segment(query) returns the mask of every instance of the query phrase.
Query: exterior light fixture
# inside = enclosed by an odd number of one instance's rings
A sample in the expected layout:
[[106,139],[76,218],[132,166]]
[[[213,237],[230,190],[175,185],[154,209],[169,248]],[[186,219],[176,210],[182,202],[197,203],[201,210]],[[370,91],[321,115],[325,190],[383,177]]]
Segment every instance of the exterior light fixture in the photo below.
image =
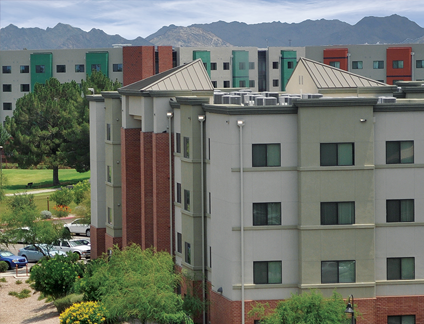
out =
[[173,116],[173,112],[167,112],[166,114],[168,118],[174,117]]
[[223,292],[223,291],[222,287],[219,287],[217,291],[218,292],[222,294]]
[[198,115],[198,121],[203,122],[205,119],[205,115]]
[[366,122],[367,120],[368,119],[361,118],[360,121],[362,123]]
[[345,310],[345,313],[353,315],[352,316],[351,323],[353,324],[355,323],[354,306],[354,302],[353,295],[350,295],[348,301],[348,303]]
[[244,120],[237,120],[237,125],[240,127],[244,126],[245,123]]

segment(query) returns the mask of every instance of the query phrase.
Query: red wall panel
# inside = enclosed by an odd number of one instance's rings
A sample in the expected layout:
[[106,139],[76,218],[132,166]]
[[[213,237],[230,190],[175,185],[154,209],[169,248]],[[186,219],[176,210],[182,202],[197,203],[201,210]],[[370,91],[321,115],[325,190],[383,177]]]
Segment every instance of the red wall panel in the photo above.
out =
[[[405,81],[412,81],[412,60],[411,56],[412,48],[410,47],[389,47],[386,51],[386,60],[387,64],[386,71],[386,83],[392,84],[396,81],[400,80]],[[403,61],[403,68],[395,68],[393,61]]]
[[340,69],[347,71],[348,71],[348,49],[346,48],[336,48],[332,49],[324,49],[323,56],[324,60],[324,64],[330,65],[330,62],[336,61],[340,62]]

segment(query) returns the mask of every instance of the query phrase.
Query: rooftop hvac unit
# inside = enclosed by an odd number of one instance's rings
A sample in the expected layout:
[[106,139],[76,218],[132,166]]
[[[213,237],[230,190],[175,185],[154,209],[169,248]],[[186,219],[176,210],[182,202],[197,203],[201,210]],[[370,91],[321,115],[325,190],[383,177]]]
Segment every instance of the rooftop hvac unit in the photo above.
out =
[[250,104],[248,103],[252,101],[254,102],[256,97],[262,97],[261,95],[257,94],[248,94],[243,97],[243,102],[246,104]]
[[264,105],[277,105],[277,98],[273,97],[266,97],[264,101]]
[[247,92],[251,93],[252,91],[252,89],[241,89],[240,92]]
[[224,93],[214,93],[214,104],[222,104],[223,102],[223,96],[226,94]]
[[294,100],[296,99],[300,99],[302,97],[299,95],[284,95],[279,97],[279,103],[282,105],[292,105]]
[[266,97],[264,96],[257,96],[254,98],[255,104],[255,105],[259,106],[263,106],[265,105],[265,101]]
[[302,99],[317,99],[323,97],[323,95],[321,94],[302,94]]
[[277,99],[278,101],[279,93],[277,92],[266,92],[265,95],[267,97],[273,97]]
[[378,97],[378,102],[376,103],[396,103],[396,98],[394,97]]
[[230,104],[242,105],[241,104],[241,96],[231,95],[230,98]]
[[222,103],[225,104],[230,104],[230,99],[231,95],[224,95],[222,98]]

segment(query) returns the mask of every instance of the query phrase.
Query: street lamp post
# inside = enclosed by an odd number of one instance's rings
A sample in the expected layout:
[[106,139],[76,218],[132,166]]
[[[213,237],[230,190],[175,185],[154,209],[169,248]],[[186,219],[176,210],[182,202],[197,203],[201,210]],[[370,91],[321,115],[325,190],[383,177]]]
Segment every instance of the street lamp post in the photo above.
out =
[[348,301],[348,303],[346,307],[345,313],[350,313],[352,315],[351,322],[353,324],[355,324],[354,306],[354,300],[353,295],[350,295]]

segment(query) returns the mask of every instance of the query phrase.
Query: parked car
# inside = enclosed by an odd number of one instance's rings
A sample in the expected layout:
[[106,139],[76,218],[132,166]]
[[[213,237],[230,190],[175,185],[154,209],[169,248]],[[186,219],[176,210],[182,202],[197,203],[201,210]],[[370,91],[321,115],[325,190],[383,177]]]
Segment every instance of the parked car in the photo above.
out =
[[37,246],[33,245],[29,245],[23,248],[19,249],[18,254],[18,255],[26,258],[28,262],[34,262],[40,260],[42,257],[47,256],[53,257],[57,254],[62,255],[66,255],[66,253],[58,250],[54,246],[45,244],[38,244]]
[[10,270],[11,269],[16,268],[16,264],[19,268],[24,266],[27,264],[27,260],[23,257],[15,255],[9,251],[7,250],[0,250],[0,261],[5,261],[8,265]]
[[80,218],[75,220],[70,223],[64,224],[64,227],[68,229],[71,233],[80,234],[84,234],[88,237],[90,237],[90,224],[86,224],[83,219]]
[[76,239],[67,240],[61,239],[63,240],[58,240],[53,243],[53,246],[60,251],[67,252],[78,253],[80,258],[90,258],[91,252],[91,245],[89,245],[85,244],[84,240]]

